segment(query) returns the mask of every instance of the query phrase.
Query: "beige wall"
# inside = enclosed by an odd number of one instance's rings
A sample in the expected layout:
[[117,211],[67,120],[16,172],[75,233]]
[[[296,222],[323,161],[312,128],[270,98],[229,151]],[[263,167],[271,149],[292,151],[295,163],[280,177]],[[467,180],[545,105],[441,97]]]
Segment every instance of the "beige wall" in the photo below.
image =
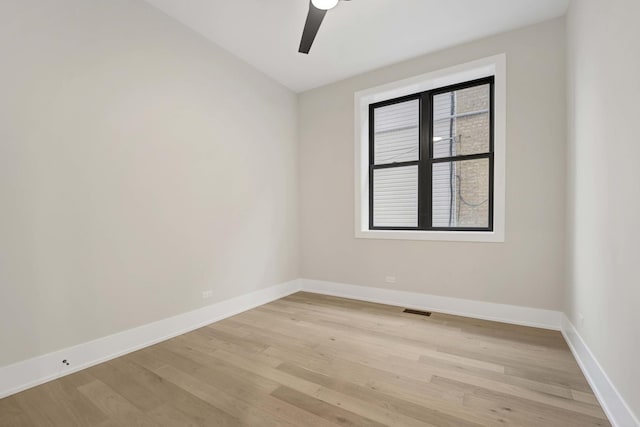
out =
[[565,311],[610,378],[636,415],[640,417],[640,366],[638,362],[640,351],[640,275],[638,271],[640,231],[640,171],[637,164],[640,154],[640,140],[638,129],[640,82],[640,52],[638,48],[640,4],[637,0],[582,0],[573,1],[568,16],[568,109],[569,113],[568,222],[568,295]]
[[[552,309],[564,309],[636,414],[640,413],[640,369],[635,361],[640,350],[639,277],[636,268],[640,197],[636,162],[640,148],[634,126],[640,85],[640,54],[627,41],[640,39],[634,19],[640,15],[640,4],[633,0],[574,0],[568,16],[568,157],[565,142],[565,25],[561,19],[481,40],[391,66],[301,94],[297,96],[141,1],[11,0],[0,2],[0,341],[0,366],[144,324],[300,276],[309,278]],[[507,54],[508,86],[506,243],[472,243],[354,239],[353,92],[503,52]],[[213,289],[211,300],[201,300],[202,290]],[[386,275],[398,277],[394,286],[383,283]],[[569,190],[565,221],[565,171]]]
[[[0,326],[0,366],[194,309],[204,305],[298,277],[297,242],[296,95],[141,1],[31,0],[0,1]],[[205,301],[200,294],[205,289],[213,289],[213,298]]]
[[[565,158],[566,144],[564,19],[549,22],[485,39],[391,66],[301,94],[299,98],[299,150],[302,277],[378,287],[384,287],[447,296],[552,309],[561,309],[564,292]],[[354,92],[503,52],[507,54],[507,146],[506,243],[475,243],[354,239]],[[389,286],[383,282],[386,275],[396,276],[397,283]]]

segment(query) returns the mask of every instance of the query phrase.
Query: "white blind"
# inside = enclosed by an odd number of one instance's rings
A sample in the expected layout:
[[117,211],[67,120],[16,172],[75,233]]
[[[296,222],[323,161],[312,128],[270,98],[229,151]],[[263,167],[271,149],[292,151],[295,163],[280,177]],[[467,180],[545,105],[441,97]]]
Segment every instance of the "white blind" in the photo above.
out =
[[395,162],[413,161],[418,160],[419,154],[419,102],[418,99],[376,108],[374,112],[374,158],[375,164],[385,164]]
[[403,227],[417,227],[418,221],[418,168],[416,164],[411,166],[395,167],[374,170],[373,183],[373,220],[374,226]]

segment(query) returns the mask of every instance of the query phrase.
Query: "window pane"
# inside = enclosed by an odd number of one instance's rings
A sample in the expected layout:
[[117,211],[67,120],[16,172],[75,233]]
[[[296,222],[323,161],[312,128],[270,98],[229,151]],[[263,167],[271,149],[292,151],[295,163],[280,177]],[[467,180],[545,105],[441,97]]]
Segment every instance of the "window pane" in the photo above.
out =
[[418,166],[405,166],[380,169],[374,170],[373,183],[373,225],[380,227],[418,227],[418,203],[417,199],[418,189]]
[[478,159],[465,161],[433,163],[432,223],[434,227],[488,227],[489,223],[489,159]]
[[375,164],[386,164],[396,162],[413,161],[418,160],[419,154],[419,102],[418,99],[376,108],[374,112],[374,158]]
[[434,158],[490,152],[490,84],[478,86],[435,95],[433,99],[433,144]]

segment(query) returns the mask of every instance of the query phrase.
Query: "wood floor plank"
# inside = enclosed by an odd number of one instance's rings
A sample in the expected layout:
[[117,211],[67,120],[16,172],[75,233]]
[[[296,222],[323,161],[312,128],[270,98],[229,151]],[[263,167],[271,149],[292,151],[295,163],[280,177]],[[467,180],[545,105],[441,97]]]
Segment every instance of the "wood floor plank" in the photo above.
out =
[[204,424],[200,424],[186,414],[174,407],[173,405],[166,403],[151,410],[146,413],[151,419],[159,425],[165,427],[197,427],[204,426]]
[[274,425],[296,426],[305,423],[310,426],[325,427],[331,427],[329,424],[305,411],[273,398],[270,394],[255,398],[245,394],[237,395],[225,388],[221,389],[191,376],[169,366],[157,370],[158,374],[203,400],[236,416],[239,420],[243,420],[242,425],[253,425],[257,426],[266,425],[270,417]]
[[391,409],[394,411],[424,422],[440,426],[455,427],[476,427],[481,426],[481,419],[472,413],[450,403],[432,398],[427,400],[423,399],[418,403],[406,400],[404,394],[394,395],[385,393],[355,384],[344,380],[317,373],[307,369],[295,366],[289,366],[280,368],[293,375],[322,386],[345,394],[359,398],[364,401],[373,403],[378,407]]
[[[132,357],[121,358],[110,361],[109,363],[113,368],[121,371],[131,376],[151,394],[154,394],[165,402],[171,403],[174,407],[184,413],[197,424],[206,426],[219,424],[230,418],[228,414],[200,399],[179,387],[167,381],[155,373],[150,369],[157,369],[164,366],[150,363],[144,367],[137,363],[142,363],[142,359],[141,354],[136,354],[134,362]],[[231,419],[230,425],[234,424],[233,419]]]
[[271,394],[275,397],[292,405],[326,419],[340,426],[356,426],[383,427],[386,425],[370,419],[365,416],[356,414],[337,406],[331,405],[321,400],[314,397],[284,386],[281,386]]
[[[325,313],[317,313],[306,317],[313,319],[314,323],[328,327],[335,331],[346,330],[359,339],[363,337],[378,336],[387,343],[393,342],[395,347],[401,346],[405,343],[412,343],[422,348],[432,349],[460,356],[467,352],[483,353],[489,350],[491,355],[497,357],[506,352],[511,356],[505,361],[512,362],[517,368],[519,361],[510,359],[517,357],[522,359],[526,362],[534,365],[538,363],[545,367],[556,367],[563,370],[579,373],[579,368],[573,360],[567,360],[566,355],[567,348],[565,343],[561,350],[546,347],[547,341],[556,343],[558,339],[562,340],[560,333],[547,331],[547,336],[543,346],[533,343],[522,343],[484,335],[480,336],[464,333],[462,328],[443,326],[442,322],[431,320],[437,318],[436,313],[426,321],[420,315],[409,324],[407,319],[401,323],[393,325],[387,320],[381,324],[376,318],[362,322],[363,314],[359,313],[353,322],[344,322],[339,317],[329,316]],[[294,318],[298,324],[305,319],[305,315],[297,314]],[[259,316],[267,308],[262,308],[252,316]],[[504,365],[505,360],[497,360],[496,365]],[[496,322],[484,322],[493,325],[504,325]],[[261,318],[257,318],[252,323],[259,324]],[[396,316],[400,312],[399,308],[394,308]],[[484,363],[491,364],[493,360],[487,359]],[[474,356],[478,363],[484,361]],[[249,321],[247,316],[244,321]]]
[[24,391],[15,396],[15,400],[20,408],[23,410],[27,417],[33,425],[42,426],[55,426],[59,425],[78,426],[80,425],[75,417],[64,407],[59,406],[57,402],[52,397],[44,386],[42,386]]
[[[506,397],[502,395],[490,397],[491,393],[486,393],[480,394],[472,393],[465,396],[465,405],[470,407],[477,408],[480,401],[485,402],[482,406],[488,409],[489,411],[498,415],[512,425],[535,425],[546,426],[561,423],[561,425],[569,427],[585,427],[609,425],[607,421],[570,411],[558,410],[558,408],[539,404],[538,403],[511,397]],[[475,405],[469,402],[476,401]]]
[[590,404],[591,405],[598,407],[600,407],[596,397],[591,393],[589,392],[583,392],[574,390],[570,390],[571,396],[574,400]]
[[132,426],[147,427],[157,426],[157,424],[127,400],[101,381],[96,380],[88,384],[79,387],[78,390],[83,394],[104,413],[120,424],[127,424]]
[[133,403],[133,405],[143,412],[148,412],[164,404],[163,400],[151,393],[148,393],[147,389],[139,384],[130,376],[116,369],[113,369],[111,365],[107,364],[102,364],[92,367],[87,370],[92,376],[111,388],[117,391],[119,395]]
[[550,414],[550,419],[563,420],[565,423],[570,422],[575,422],[579,425],[602,425],[606,418],[603,412],[598,408],[579,402],[574,402],[569,405],[564,405],[558,402],[534,400],[530,399],[525,396],[502,392],[489,388],[440,377],[436,377],[431,381],[442,384],[446,384],[449,387],[457,387],[468,391],[467,395],[472,394],[486,398],[495,402],[499,405],[506,405],[512,408],[518,406],[523,412],[527,411],[538,414],[545,413]]
[[433,369],[439,369],[434,374],[441,374],[443,370],[453,373],[457,373],[474,376],[518,387],[523,389],[564,398],[567,399],[573,399],[572,390],[567,386],[562,386],[541,381],[537,378],[530,379],[517,376],[513,376],[506,372],[495,372],[466,364],[461,364],[454,358],[448,361],[441,358],[435,359],[431,357],[421,356],[419,362]]
[[27,427],[33,425],[33,424],[23,409],[19,407],[15,399],[11,398],[0,399],[0,427]]
[[462,427],[499,426],[552,427],[559,426],[576,427],[611,426],[562,336],[558,332],[437,313],[428,317],[402,312],[404,308],[300,292],[158,344],[0,400],[0,426],[90,426],[107,427],[150,426],[191,426],[330,427],[343,426]]
[[289,387],[297,391],[319,399],[331,404],[362,414],[368,414],[368,417],[382,423],[392,425],[415,426],[424,426],[425,423],[399,413],[395,413],[387,408],[381,407],[375,402],[369,402],[326,387],[277,369],[274,369],[267,366],[260,366],[246,360],[240,355],[228,361],[241,369],[254,370],[264,376]]
[[76,381],[81,377],[77,375],[72,375],[68,377],[64,377],[57,381],[53,381],[46,384],[41,389],[48,393],[57,406],[64,408],[73,420],[72,423],[76,423],[79,425],[92,425],[107,421],[108,417],[101,411],[85,396],[78,390],[79,386],[86,384],[86,381],[90,379],[89,375],[82,376],[82,381]]

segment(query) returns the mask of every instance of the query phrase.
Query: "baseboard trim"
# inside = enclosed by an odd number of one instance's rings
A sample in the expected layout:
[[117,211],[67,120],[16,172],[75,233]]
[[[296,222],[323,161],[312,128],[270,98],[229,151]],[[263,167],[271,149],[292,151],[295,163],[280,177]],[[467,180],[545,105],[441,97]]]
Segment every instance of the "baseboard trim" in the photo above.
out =
[[439,296],[427,294],[355,285],[325,281],[306,279],[300,279],[302,289],[309,292],[317,293],[383,304],[393,305],[422,310],[432,311],[481,319],[554,330],[560,330],[562,313],[557,311],[479,301]]
[[[40,356],[0,368],[0,399],[38,385],[157,343],[303,290],[309,292],[423,310],[439,312],[481,319],[561,331],[579,365],[608,417],[614,427],[640,427],[640,422],[630,409],[574,326],[564,314],[557,311],[463,299],[310,279],[298,279],[226,300],[189,312]],[[65,367],[60,363],[65,358],[72,364]]]
[[608,418],[614,427],[640,427],[640,422],[620,394],[590,349],[566,315],[562,315],[561,331],[581,369]]
[[640,427],[640,423],[580,335],[564,313],[556,311],[439,296],[325,281],[306,279],[300,279],[302,290],[315,293],[429,311],[433,311],[475,318],[560,331],[564,337],[609,420],[614,427]]
[[[291,281],[232,298],[195,310],[64,349],[6,366],[0,368],[0,399],[38,385],[160,342],[286,296],[301,290],[301,282],[297,279]],[[71,362],[70,366],[65,366],[61,363],[64,358]]]

